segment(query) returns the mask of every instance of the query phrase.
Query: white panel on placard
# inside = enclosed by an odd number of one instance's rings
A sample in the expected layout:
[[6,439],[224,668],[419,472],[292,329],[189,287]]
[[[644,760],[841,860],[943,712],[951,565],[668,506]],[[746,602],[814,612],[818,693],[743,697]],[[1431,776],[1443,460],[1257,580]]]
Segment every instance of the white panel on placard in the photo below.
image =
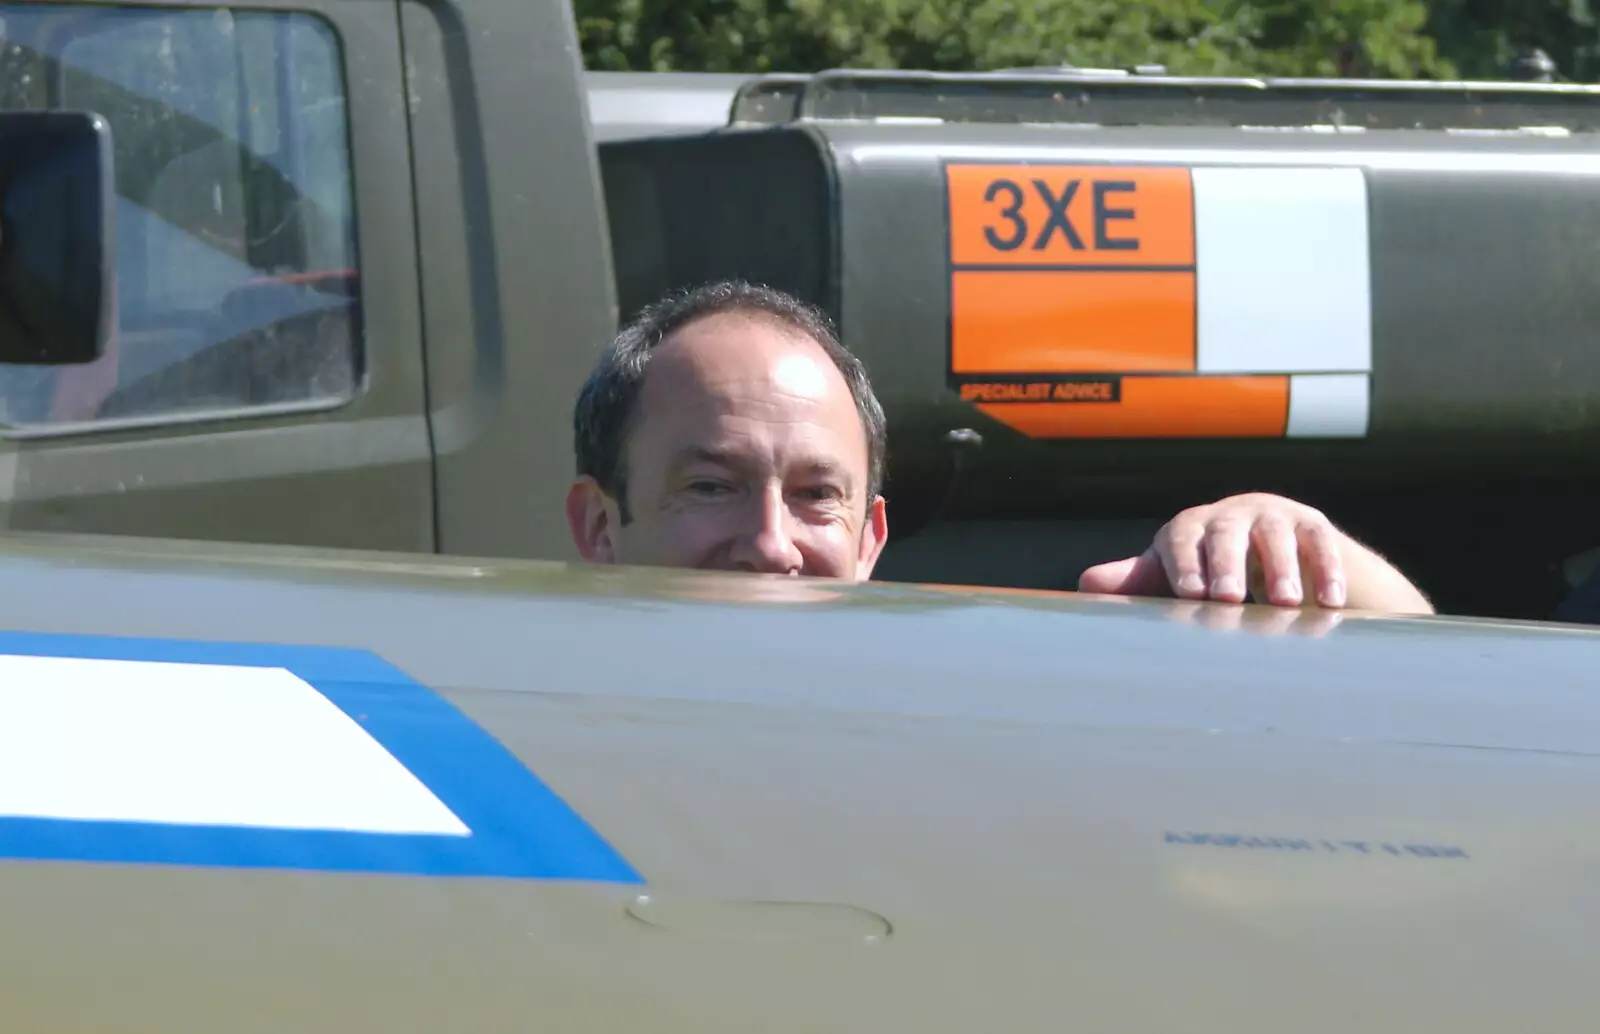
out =
[[1290,377],[1290,400],[1286,433],[1288,437],[1361,437],[1367,435],[1369,419],[1370,377],[1363,374],[1326,374],[1322,375],[1298,375]]
[[1198,370],[1203,373],[1371,372],[1371,303],[1366,185],[1361,169],[1206,168],[1192,169],[1196,225]]
[[0,655],[0,816],[460,836],[471,832],[428,788],[346,714],[300,678],[282,668]]

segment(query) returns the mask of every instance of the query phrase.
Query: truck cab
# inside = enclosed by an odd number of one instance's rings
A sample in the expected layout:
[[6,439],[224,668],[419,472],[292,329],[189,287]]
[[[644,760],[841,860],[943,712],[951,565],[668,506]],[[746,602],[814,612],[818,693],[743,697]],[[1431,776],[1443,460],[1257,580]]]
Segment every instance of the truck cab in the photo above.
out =
[[6,58],[0,65],[0,105],[6,110],[97,111],[107,125],[114,165],[116,318],[98,359],[86,365],[11,364],[0,370],[0,521],[8,528],[516,556],[562,556],[567,540],[557,500],[570,471],[569,412],[573,393],[616,320],[606,228],[570,12],[562,3],[378,4],[335,2],[243,8],[194,4],[100,6],[47,2],[0,3]]

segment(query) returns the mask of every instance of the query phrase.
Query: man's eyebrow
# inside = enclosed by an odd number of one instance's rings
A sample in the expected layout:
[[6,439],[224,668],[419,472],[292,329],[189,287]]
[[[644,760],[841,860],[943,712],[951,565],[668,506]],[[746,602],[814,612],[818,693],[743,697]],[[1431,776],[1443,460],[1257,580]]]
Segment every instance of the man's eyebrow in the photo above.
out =
[[732,451],[696,446],[690,446],[680,450],[672,456],[671,465],[675,468],[694,463],[701,462],[730,467],[738,466],[738,459]]
[[820,458],[806,463],[803,468],[807,473],[826,474],[839,474],[843,476],[848,476],[843,465],[832,459]]
[[[675,471],[695,463],[707,463],[735,470],[747,465],[748,460],[732,450],[718,449],[701,446],[688,446],[675,453],[669,462],[669,469]],[[847,467],[836,460],[825,458],[818,458],[805,463],[798,468],[800,472],[808,476],[833,477],[841,481],[847,491],[853,490],[854,482]]]
[[845,465],[831,459],[816,459],[804,465],[803,470],[807,474],[813,476],[830,476],[838,479],[847,491],[853,490],[854,483],[850,473]]

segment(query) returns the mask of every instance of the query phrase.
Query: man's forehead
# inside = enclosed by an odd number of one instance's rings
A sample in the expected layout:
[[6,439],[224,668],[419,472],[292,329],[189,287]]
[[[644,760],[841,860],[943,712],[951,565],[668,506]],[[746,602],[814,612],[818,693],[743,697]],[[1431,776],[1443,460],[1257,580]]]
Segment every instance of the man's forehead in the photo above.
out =
[[789,402],[854,407],[847,383],[822,346],[802,331],[763,314],[729,313],[704,317],[676,330],[658,345],[647,368],[642,392],[646,403],[684,404],[743,393],[755,401],[770,395]]

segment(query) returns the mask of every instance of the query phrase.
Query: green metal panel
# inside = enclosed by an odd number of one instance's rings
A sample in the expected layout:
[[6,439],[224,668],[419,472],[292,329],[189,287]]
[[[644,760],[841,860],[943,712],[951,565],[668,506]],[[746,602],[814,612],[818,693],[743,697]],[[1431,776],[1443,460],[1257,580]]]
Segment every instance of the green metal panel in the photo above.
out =
[[0,629],[366,648],[447,698],[564,798],[641,873],[645,885],[12,861],[0,866],[0,988],[9,1020],[37,1034],[235,1031],[658,1031],[667,1034],[846,1032],[1266,1032],[1578,1030],[1593,1012],[1600,938],[1585,906],[1600,851],[1593,815],[1600,632],[1560,626],[1282,612],[1250,608],[469,560],[17,537],[0,545]]
[[605,218],[578,54],[570,44],[574,31],[567,5],[500,0],[424,3],[407,0],[401,6],[411,98],[410,127],[418,188],[424,307],[426,312],[430,421],[438,456],[439,546],[444,552],[561,558],[573,555],[562,507],[572,476],[571,410],[579,387],[615,324],[616,312]]

